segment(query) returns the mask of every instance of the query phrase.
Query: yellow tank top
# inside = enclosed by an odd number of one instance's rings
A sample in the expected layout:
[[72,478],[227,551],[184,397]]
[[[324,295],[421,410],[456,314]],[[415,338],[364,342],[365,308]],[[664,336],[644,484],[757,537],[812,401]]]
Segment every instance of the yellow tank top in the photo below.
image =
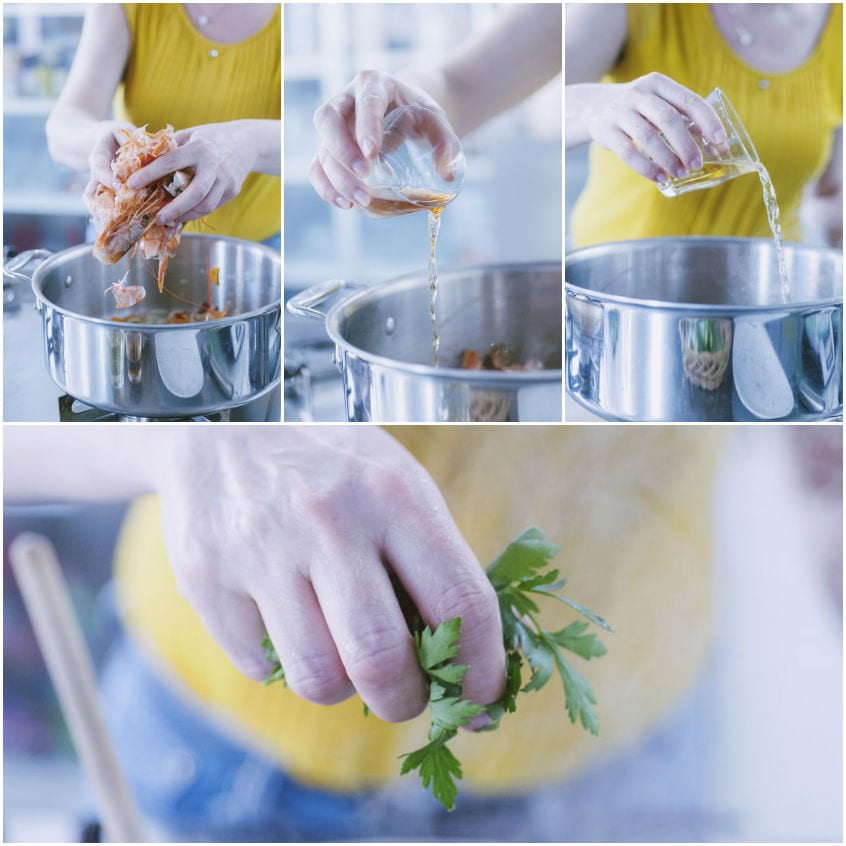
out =
[[[722,432],[698,427],[405,427],[390,430],[419,460],[438,482],[455,519],[482,563],[488,564],[507,542],[530,524],[537,524],[564,549],[556,561],[567,580],[567,594],[605,616],[616,628],[613,634],[600,633],[609,653],[596,662],[573,661],[591,682],[598,700],[599,739],[568,723],[557,678],[542,691],[525,695],[516,714],[507,716],[498,732],[477,735],[461,732],[455,748],[465,765],[465,784],[479,792],[519,790],[573,773],[637,739],[669,713],[696,678],[707,655],[711,606],[708,517],[712,471]],[[127,518],[115,558],[119,603],[127,630],[171,683],[234,737],[272,757],[303,782],[345,791],[398,778],[398,756],[425,743],[426,716],[398,725],[363,716],[358,698],[330,707],[312,705],[277,684],[269,688],[239,675],[177,592],[161,539],[157,498],[139,499]],[[575,617],[563,604],[548,600],[541,614],[548,628],[563,626]]]
[[[622,57],[603,82],[624,83],[652,71],[659,71],[703,96],[720,86],[735,107],[773,181],[778,198],[785,237],[789,240],[801,240],[798,211],[804,185],[819,176],[830,158],[832,133],[842,122],[842,17],[842,4],[833,4],[826,26],[811,56],[799,67],[786,73],[770,74],[757,71],[738,58],[718,30],[707,4],[633,4],[627,4],[628,38]],[[589,153],[589,180],[574,208],[571,229],[574,245],[659,236],[692,235],[770,237],[760,182],[755,174],[748,174],[711,189],[694,191],[676,198],[666,199],[650,181],[634,173],[610,152],[593,143]]]
[[[281,12],[278,7],[272,19],[257,33],[241,42],[222,44],[210,41],[196,30],[181,3],[132,3],[124,5],[131,36],[131,48],[123,79],[115,98],[115,116],[155,131],[170,123],[177,130],[204,124],[243,119],[281,119]],[[261,241],[279,232],[281,227],[281,178],[272,175],[252,173],[246,179],[238,196],[198,222],[189,222],[184,229]]]

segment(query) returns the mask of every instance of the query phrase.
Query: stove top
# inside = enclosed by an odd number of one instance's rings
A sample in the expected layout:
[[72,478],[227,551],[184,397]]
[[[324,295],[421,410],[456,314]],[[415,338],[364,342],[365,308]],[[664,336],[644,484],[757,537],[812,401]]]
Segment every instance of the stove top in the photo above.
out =
[[225,410],[207,415],[178,418],[153,418],[122,414],[90,406],[66,394],[62,394],[58,399],[59,422],[230,422],[231,414],[229,410]]

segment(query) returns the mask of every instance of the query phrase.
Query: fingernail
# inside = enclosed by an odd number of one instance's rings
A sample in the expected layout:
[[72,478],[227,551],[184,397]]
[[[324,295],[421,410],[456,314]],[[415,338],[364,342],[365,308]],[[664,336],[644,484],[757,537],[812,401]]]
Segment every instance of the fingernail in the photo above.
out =
[[727,137],[725,131],[721,129],[714,134],[713,139],[714,143],[719,144],[725,143],[727,141]]
[[160,214],[156,220],[156,225],[167,225],[171,222],[169,216],[164,214]]
[[689,168],[692,170],[698,170],[702,168],[702,160],[700,156],[696,156],[696,157],[689,161]]
[[374,142],[369,139],[364,139],[362,142],[362,150],[366,158],[368,159],[372,158],[376,148]]
[[352,167],[353,170],[358,176],[363,177],[367,175],[369,169],[367,163],[363,160],[357,160]]
[[351,203],[343,197],[338,196],[334,200],[334,204],[338,207],[344,210],[351,208]]
[[682,166],[681,166],[676,169],[675,174],[676,178],[684,178],[687,174],[687,170]]
[[371,199],[370,195],[366,192],[360,189],[353,192],[353,197],[357,204],[361,206],[366,207],[370,204]]

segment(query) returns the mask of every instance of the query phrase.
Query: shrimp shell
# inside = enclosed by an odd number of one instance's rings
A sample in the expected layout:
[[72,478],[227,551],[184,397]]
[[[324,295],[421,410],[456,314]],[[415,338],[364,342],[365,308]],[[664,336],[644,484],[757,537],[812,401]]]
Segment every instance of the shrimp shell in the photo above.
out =
[[169,258],[174,255],[179,243],[182,229],[182,224],[156,224],[158,212],[190,183],[191,175],[181,171],[176,171],[137,191],[125,185],[130,176],[160,156],[177,148],[172,125],[152,134],[144,126],[131,131],[121,130],[127,139],[119,148],[111,165],[112,173],[119,184],[116,192],[104,184],[97,187],[92,205],[91,212],[97,234],[93,255],[104,264],[115,264],[126,254],[140,248],[146,259],[160,259],[157,279],[159,292],[163,289],[164,276]]

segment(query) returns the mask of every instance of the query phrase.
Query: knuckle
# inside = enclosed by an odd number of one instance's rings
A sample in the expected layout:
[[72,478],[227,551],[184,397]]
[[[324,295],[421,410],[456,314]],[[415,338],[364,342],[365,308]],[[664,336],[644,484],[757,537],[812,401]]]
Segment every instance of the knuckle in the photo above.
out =
[[688,90],[684,90],[679,97],[680,103],[685,110],[692,110],[700,108],[702,105],[702,100],[698,95]]
[[612,152],[614,152],[623,163],[630,167],[634,167],[640,162],[641,156],[633,146],[627,142],[620,141],[612,148]]
[[462,617],[461,632],[463,641],[469,640],[489,630],[490,623],[498,619],[498,609],[496,595],[486,578],[480,572],[480,577],[469,576],[453,582],[445,586],[435,606],[435,612],[440,620],[447,620],[457,616]]
[[376,627],[369,630],[356,633],[342,648],[344,665],[350,678],[358,685],[369,686],[382,685],[400,676],[407,667],[409,655],[410,639],[401,638],[397,631],[383,627]]
[[384,74],[380,71],[372,69],[365,69],[358,72],[354,80],[355,86],[358,88],[371,87],[380,84],[384,76]]
[[285,664],[285,675],[288,686],[299,696],[317,704],[334,704],[348,697],[350,693],[349,683],[343,670],[333,656],[326,654],[316,654],[303,656]]
[[343,107],[346,100],[346,96],[339,96],[326,101],[315,111],[313,119],[313,124],[318,131],[328,123],[335,124],[343,121]]
[[208,573],[203,555],[194,555],[183,556],[179,561],[178,566],[173,567],[176,586],[179,593],[183,598],[190,602],[203,591],[208,582]]

